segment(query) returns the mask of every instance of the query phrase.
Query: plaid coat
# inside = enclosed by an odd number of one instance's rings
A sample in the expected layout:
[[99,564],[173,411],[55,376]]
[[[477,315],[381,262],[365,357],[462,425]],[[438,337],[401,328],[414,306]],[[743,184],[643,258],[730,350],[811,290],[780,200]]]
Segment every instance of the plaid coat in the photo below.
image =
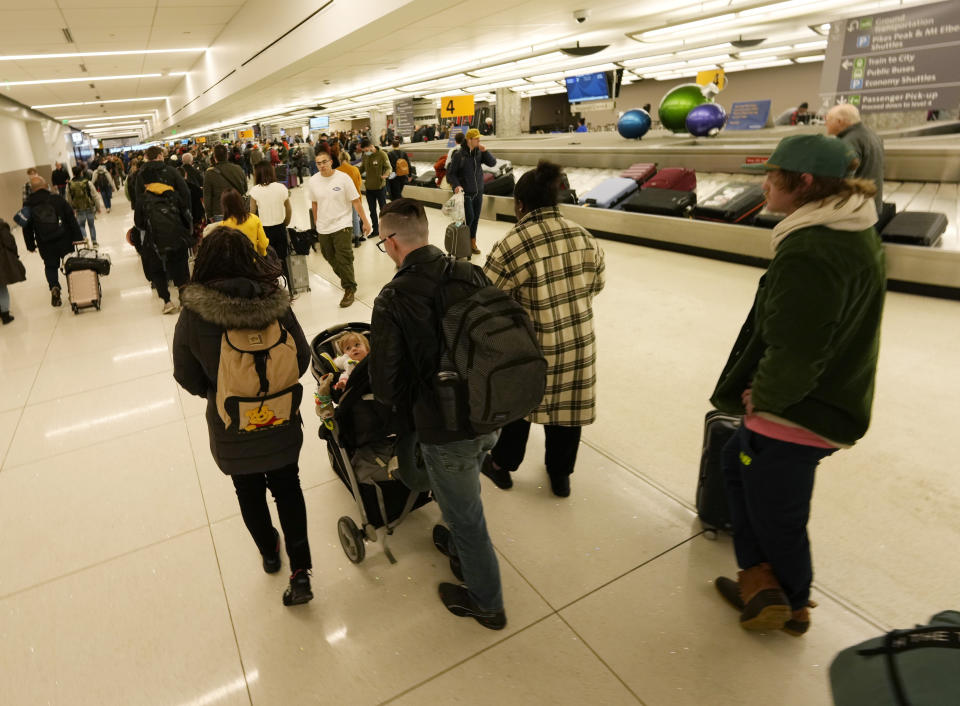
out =
[[604,254],[593,237],[584,227],[562,217],[556,207],[546,207],[527,213],[492,250],[484,269],[494,285],[511,293],[514,298],[530,315],[548,365],[546,392],[540,405],[527,419],[534,423],[564,426],[583,426],[595,421],[596,356],[592,304],[593,297],[604,287]]

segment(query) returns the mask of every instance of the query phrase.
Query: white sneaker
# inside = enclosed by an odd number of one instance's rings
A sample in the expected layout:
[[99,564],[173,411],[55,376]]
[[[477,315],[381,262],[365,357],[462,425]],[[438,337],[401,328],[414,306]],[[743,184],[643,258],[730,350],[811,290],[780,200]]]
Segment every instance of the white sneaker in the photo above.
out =
[[162,313],[165,315],[177,313],[180,308],[171,301],[163,303]]

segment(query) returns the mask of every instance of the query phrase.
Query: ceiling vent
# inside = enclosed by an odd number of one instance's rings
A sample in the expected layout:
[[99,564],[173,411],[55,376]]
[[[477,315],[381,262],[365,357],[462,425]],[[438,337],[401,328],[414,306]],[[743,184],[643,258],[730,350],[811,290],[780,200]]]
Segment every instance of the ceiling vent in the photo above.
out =
[[62,28],[62,32],[64,36],[67,43],[73,44],[74,40],[70,31],[68,28]]

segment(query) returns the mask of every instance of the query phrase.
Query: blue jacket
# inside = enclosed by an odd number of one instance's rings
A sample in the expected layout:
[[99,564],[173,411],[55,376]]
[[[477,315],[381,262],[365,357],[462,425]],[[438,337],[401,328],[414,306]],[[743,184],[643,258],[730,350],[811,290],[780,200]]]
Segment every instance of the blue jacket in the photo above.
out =
[[478,148],[471,150],[464,145],[453,153],[452,165],[447,167],[446,176],[448,182],[452,188],[462,187],[465,193],[471,195],[483,193],[483,187],[482,164],[492,167],[496,165],[496,160],[490,151],[482,151]]

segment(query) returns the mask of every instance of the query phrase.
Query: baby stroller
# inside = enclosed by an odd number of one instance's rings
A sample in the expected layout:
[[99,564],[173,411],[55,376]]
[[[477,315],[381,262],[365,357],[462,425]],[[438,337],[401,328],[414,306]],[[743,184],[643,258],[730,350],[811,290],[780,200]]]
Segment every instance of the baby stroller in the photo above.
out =
[[[353,368],[343,392],[331,391],[336,408],[332,419],[325,420],[320,424],[319,435],[326,443],[332,468],[357,501],[361,522],[360,528],[349,515],[338,519],[338,532],[343,549],[349,560],[358,565],[365,557],[365,541],[376,542],[383,527],[383,551],[391,563],[397,563],[388,545],[388,538],[410,512],[431,501],[429,493],[412,491],[397,476],[397,424],[393,411],[375,400],[371,391],[367,369],[367,358]],[[312,341],[312,373],[318,383],[324,374],[340,372],[332,361],[341,354],[336,339],[348,331],[369,335],[369,324],[352,322],[331,327],[318,334]]]

